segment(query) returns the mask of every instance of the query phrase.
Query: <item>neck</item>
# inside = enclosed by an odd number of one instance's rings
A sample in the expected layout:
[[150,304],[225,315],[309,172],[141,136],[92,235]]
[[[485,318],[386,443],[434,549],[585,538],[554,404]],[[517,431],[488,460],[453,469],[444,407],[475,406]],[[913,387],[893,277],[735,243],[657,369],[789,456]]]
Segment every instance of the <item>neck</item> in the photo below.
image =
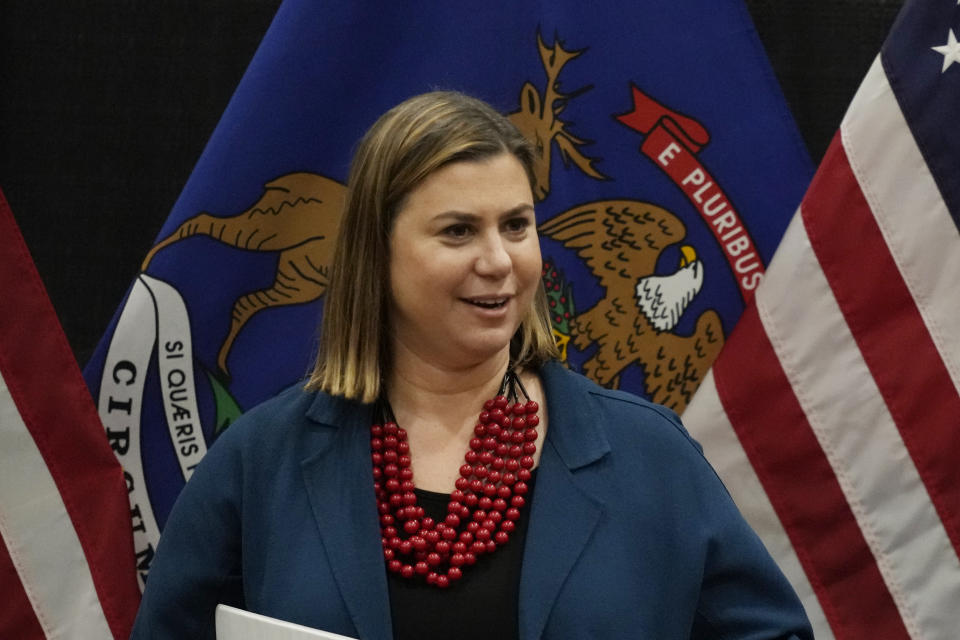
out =
[[480,403],[496,394],[509,364],[509,349],[505,349],[494,356],[468,365],[453,366],[423,357],[399,344],[395,344],[393,366],[387,381],[388,398],[395,412],[418,415],[442,414],[456,416],[463,412],[474,414]]

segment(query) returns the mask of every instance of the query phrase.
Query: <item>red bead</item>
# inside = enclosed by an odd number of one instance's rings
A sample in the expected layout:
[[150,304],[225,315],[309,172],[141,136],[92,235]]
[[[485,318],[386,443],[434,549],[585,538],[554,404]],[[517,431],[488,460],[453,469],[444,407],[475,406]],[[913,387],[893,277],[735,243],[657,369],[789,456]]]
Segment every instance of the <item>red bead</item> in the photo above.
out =
[[466,490],[469,486],[469,480],[465,478],[461,477],[455,481],[455,485],[456,489],[461,491]]
[[389,503],[391,507],[395,508],[403,506],[403,495],[395,493],[390,495],[389,499]]
[[409,468],[411,464],[411,459],[409,455],[400,455],[397,462],[398,466],[402,468]]
[[486,546],[484,542],[477,540],[471,545],[470,549],[473,554],[478,555],[483,554],[486,550]]
[[436,586],[442,589],[450,587],[450,581],[447,575],[440,574],[436,578]]
[[416,536],[411,537],[409,541],[411,542],[415,550],[419,551],[423,551],[427,548],[427,544],[425,539],[418,535],[414,535]]
[[489,512],[488,516],[490,521],[494,523],[499,523],[502,519],[502,513],[499,511],[494,510],[494,511]]
[[451,513],[445,517],[445,523],[450,527],[458,527],[460,523],[460,519],[458,515]]
[[390,463],[398,463],[399,455],[395,449],[389,449],[383,452],[382,457],[383,461]]
[[395,551],[394,550],[390,548],[386,548],[383,552],[386,560],[391,560],[393,559],[395,555]]
[[461,519],[465,519],[469,518],[471,512],[469,507],[465,506],[461,508],[459,515]]
[[493,423],[499,425],[500,420],[504,415],[504,413],[501,406],[490,411],[489,414],[490,423],[487,424],[488,430],[490,429]]
[[500,409],[507,407],[508,401],[506,397],[499,395],[494,400],[494,406]]
[[489,484],[494,485],[499,482],[501,476],[500,472],[493,470],[488,475],[487,480]]
[[[489,410],[483,410],[479,415],[478,421],[483,425],[489,424],[490,420]],[[492,405],[491,408],[492,410]]]
[[481,479],[486,478],[489,472],[486,467],[478,464],[473,467],[473,475]]
[[412,480],[413,475],[412,468],[407,467],[400,470],[399,478],[403,481]]
[[501,427],[506,428],[510,426],[512,419],[507,415],[503,415],[498,421]]
[[[517,477],[515,473],[508,472],[503,474],[501,479],[503,484],[508,486],[513,484],[517,481]],[[509,496],[502,495],[500,496],[505,498]],[[517,464],[518,468],[520,466]]]
[[477,509],[477,510],[473,512],[472,518],[474,522],[482,522],[486,517],[486,511],[481,509]]
[[403,566],[400,572],[401,576],[407,579],[412,578],[415,574],[413,566],[408,564]]
[[[505,498],[501,495],[503,497],[499,497],[493,501],[493,509],[497,512],[502,512],[507,508],[507,504]],[[507,488],[507,497],[509,497],[510,490]],[[501,487],[501,489],[506,489],[505,487]]]
[[435,584],[438,576],[437,572],[429,571],[426,577],[426,582],[429,584]]
[[388,526],[383,528],[383,536],[389,539],[397,536],[398,532],[396,528],[392,526]]
[[510,454],[511,459],[519,458],[522,454],[522,447],[518,445],[514,445],[510,447],[509,456]]
[[394,516],[387,514],[383,514],[380,518],[381,524],[384,526],[393,525],[395,521]]
[[520,467],[519,462],[514,458],[516,457],[512,457],[506,461],[505,465],[505,469],[510,472],[516,472]]
[[433,566],[440,564],[441,560],[440,553],[433,552],[428,554],[427,561],[428,565]]
[[398,549],[401,554],[408,555],[412,552],[413,548],[412,543],[408,540],[404,540],[406,541],[402,541]]
[[491,535],[490,530],[481,527],[476,533],[476,537],[478,541],[484,542],[490,539]]
[[464,503],[467,507],[471,508],[475,507],[478,503],[479,499],[477,495],[473,493],[468,493],[464,498]]
[[531,471],[528,469],[520,469],[517,474],[518,479],[524,482],[528,482],[531,479],[532,475]]
[[496,523],[489,517],[483,521],[482,520],[481,527],[483,529],[485,529],[492,533],[496,527]]
[[534,466],[534,460],[532,456],[526,455],[521,458],[519,462],[522,468],[529,469]]
[[470,533],[475,534],[479,527],[479,522],[473,520],[467,524],[466,528],[466,532]]
[[486,542],[486,551],[487,553],[491,553],[495,551],[497,546],[496,542],[495,541],[491,539]]
[[515,528],[515,522],[511,520],[507,519],[502,522],[500,526],[501,530],[508,533],[512,532]]
[[375,452],[371,454],[371,459],[374,466],[380,466],[383,462],[383,458],[381,453]]
[[487,426],[487,435],[490,437],[499,437],[502,433],[502,429],[498,423],[492,423]]
[[528,427],[535,427],[539,425],[539,417],[535,415],[527,415],[526,422]]
[[396,464],[386,464],[383,468],[383,472],[388,478],[397,476],[399,470]]
[[450,559],[450,563],[453,567],[457,567],[465,563],[465,559],[463,553],[454,553]]
[[423,575],[429,572],[429,565],[424,561],[420,561],[415,564],[414,569],[417,574]]
[[504,429],[498,436],[498,442],[503,443],[510,444],[512,440],[512,433]]
[[483,488],[483,484],[482,480],[476,478],[470,481],[470,488],[474,493],[482,492]]
[[377,437],[373,437],[371,440],[371,447],[372,451],[380,451],[383,447],[383,443],[381,439]]
[[526,426],[526,422],[524,418],[520,417],[517,417],[512,420],[512,428],[515,430],[523,430]]
[[397,447],[397,451],[402,455],[409,454],[409,444],[404,441],[400,441]]
[[476,563],[476,555],[472,552],[464,552],[465,563],[468,565],[472,565]]
[[446,527],[441,534],[444,540],[451,541],[455,539],[457,534],[456,529],[450,527]]
[[522,508],[525,504],[525,498],[520,495],[514,495],[510,501],[511,506],[517,508],[517,509]]
[[494,459],[494,455],[491,451],[485,450],[479,454],[479,462],[485,465],[490,465]]
[[488,496],[484,496],[478,499],[478,504],[479,508],[485,511],[489,510],[492,505],[492,501]]
[[383,434],[383,430],[381,426],[377,424],[371,425],[371,435],[376,438],[380,438]]
[[388,569],[392,572],[396,573],[401,571],[403,565],[401,561],[396,559],[391,559],[388,563]]
[[435,549],[440,555],[445,555],[449,553],[451,545],[449,541],[441,540],[436,543]]
[[447,577],[452,581],[456,581],[462,578],[462,570],[457,566],[453,566],[448,570]]
[[399,441],[395,435],[388,435],[383,438],[383,445],[386,450],[395,450],[397,447]]
[[418,518],[419,508],[415,505],[408,505],[404,507],[402,517],[408,520]]
[[525,442],[522,446],[522,452],[527,455],[533,455],[536,451],[537,447],[535,442]]
[[473,533],[468,530],[460,533],[460,542],[469,545],[473,540]]
[[494,539],[497,544],[501,546],[505,544],[509,541],[509,534],[505,531],[500,531],[496,532]]
[[382,475],[382,470],[378,467],[375,466],[373,469],[373,474],[374,480],[378,480],[381,479]]
[[473,471],[473,466],[469,464],[462,464],[459,470],[460,475],[464,478],[468,478],[472,475]]
[[495,457],[491,463],[491,467],[496,470],[502,470],[504,466],[505,462],[502,457]]
[[497,450],[499,456],[499,451],[497,448],[497,441],[496,437],[492,436],[488,436],[488,437],[484,439],[484,443],[483,445],[484,449],[494,451],[492,450]]
[[389,478],[384,484],[385,489],[390,492],[397,492],[400,488],[400,481],[395,478]]
[[426,517],[422,519],[422,524],[423,528],[428,530],[433,528],[435,526],[435,522],[431,517]]
[[537,432],[534,428],[529,428],[524,430],[524,437],[526,441],[532,442],[537,439]]
[[495,399],[489,399],[484,402],[484,409],[488,411],[494,408],[495,404]]
[[523,403],[518,402],[511,407],[511,411],[514,415],[519,416],[525,415],[526,411],[525,406]]
[[452,544],[451,549],[454,554],[464,554],[467,550],[467,544],[463,541],[459,541]]
[[522,444],[525,442],[523,433],[519,431],[516,431],[511,434],[511,441],[515,444]]
[[508,520],[514,520],[514,521],[518,519],[520,515],[518,508],[511,507],[506,511],[505,515]]
[[526,404],[525,408],[527,413],[530,414],[536,413],[538,411],[539,407],[538,403],[530,399]]
[[488,483],[483,486],[483,493],[488,497],[492,497],[496,495],[497,489],[496,484]]
[[406,491],[402,496],[404,506],[412,506],[416,505],[417,500],[414,491]]
[[393,436],[397,435],[398,429],[396,423],[390,422],[386,422],[383,427],[383,433]]

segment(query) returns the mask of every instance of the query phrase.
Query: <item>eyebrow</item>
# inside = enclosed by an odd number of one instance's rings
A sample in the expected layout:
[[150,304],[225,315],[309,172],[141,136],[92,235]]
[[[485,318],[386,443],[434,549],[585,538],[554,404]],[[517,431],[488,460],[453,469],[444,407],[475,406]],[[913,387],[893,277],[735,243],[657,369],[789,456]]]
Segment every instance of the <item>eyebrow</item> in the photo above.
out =
[[[472,213],[456,211],[445,211],[435,216],[434,220],[441,221],[450,220],[460,222],[474,222],[482,217]],[[532,205],[524,203],[503,212],[499,217],[501,220],[525,213],[528,211],[533,212],[534,208]]]

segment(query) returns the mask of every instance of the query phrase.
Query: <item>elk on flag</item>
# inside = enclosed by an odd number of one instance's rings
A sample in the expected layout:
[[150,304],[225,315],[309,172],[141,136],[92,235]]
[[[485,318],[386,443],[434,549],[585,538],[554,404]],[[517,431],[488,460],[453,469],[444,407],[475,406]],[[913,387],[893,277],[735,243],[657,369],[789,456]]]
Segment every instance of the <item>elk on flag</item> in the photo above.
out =
[[111,444],[128,474],[138,572],[142,582],[173,501],[212,441],[243,411],[303,377],[311,366],[351,149],[377,116],[408,96],[435,89],[460,90],[484,99],[506,114],[535,143],[538,153],[535,192],[554,330],[568,364],[603,384],[634,391],[680,410],[686,404],[754,291],[813,171],[743,5],[705,0],[608,3],[601,12],[585,3],[555,2],[547,9],[531,3],[493,2],[477,7],[444,2],[392,3],[285,1],[85,373]]
[[819,638],[956,638],[960,624],[960,323],[956,283],[960,275],[960,136],[955,120],[960,106],[960,10],[953,0],[907,3],[856,95],[754,298],[683,417],[688,427],[700,441],[738,503],[801,594]]

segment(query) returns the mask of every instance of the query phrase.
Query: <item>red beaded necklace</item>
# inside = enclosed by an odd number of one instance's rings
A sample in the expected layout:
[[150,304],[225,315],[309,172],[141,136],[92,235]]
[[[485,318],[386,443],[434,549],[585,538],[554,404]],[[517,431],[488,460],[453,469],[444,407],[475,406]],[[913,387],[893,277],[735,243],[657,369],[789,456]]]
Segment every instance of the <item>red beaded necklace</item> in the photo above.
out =
[[[374,485],[380,519],[383,551],[388,570],[405,578],[424,577],[427,583],[444,589],[462,577],[463,567],[475,564],[479,555],[488,554],[507,543],[525,504],[536,445],[539,405],[529,397],[515,372],[508,370],[497,396],[484,404],[448,504],[446,518],[438,522],[424,515],[424,509],[417,504],[406,432],[397,426],[387,403],[383,402],[383,423],[370,426]],[[518,389],[526,401],[520,402]]]

